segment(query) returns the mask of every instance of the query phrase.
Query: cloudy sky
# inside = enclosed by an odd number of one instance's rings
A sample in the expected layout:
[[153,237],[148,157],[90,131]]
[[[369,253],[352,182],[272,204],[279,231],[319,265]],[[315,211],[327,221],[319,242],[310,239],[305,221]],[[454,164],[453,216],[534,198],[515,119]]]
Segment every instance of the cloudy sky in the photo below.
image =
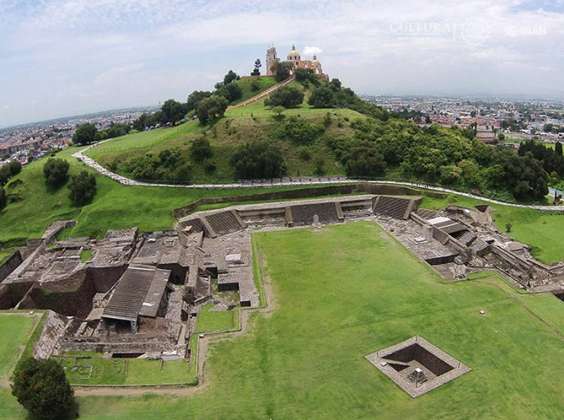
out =
[[326,71],[360,93],[373,94],[440,94],[517,95],[564,98],[564,0],[466,0],[460,3],[449,0],[318,0],[214,0],[0,0],[0,126],[128,106],[157,104],[168,98],[184,99],[193,89],[208,89],[230,68],[244,75],[249,72],[255,59],[264,57],[264,50],[271,44],[276,45],[280,55],[285,55],[294,42],[301,51],[317,51]]

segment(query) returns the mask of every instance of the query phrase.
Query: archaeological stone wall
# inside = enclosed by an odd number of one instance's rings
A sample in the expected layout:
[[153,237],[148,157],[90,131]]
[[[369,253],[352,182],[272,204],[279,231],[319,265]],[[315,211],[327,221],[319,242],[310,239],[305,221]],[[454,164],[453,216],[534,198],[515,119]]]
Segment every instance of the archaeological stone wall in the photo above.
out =
[[5,279],[23,262],[22,256],[19,250],[17,250],[7,259],[4,262],[0,267],[0,283]]

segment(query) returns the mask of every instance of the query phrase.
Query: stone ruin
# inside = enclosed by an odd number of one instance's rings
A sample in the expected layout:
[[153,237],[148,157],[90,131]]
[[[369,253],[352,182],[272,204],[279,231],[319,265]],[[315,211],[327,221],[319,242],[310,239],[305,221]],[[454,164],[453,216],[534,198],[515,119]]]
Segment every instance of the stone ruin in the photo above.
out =
[[[231,308],[234,304],[254,308],[261,305],[252,267],[251,233],[255,230],[316,226],[362,219],[377,221],[417,256],[431,265],[447,278],[464,280],[469,272],[487,269],[499,270],[531,291],[563,291],[564,264],[547,266],[534,260],[526,246],[515,242],[497,231],[488,208],[465,209],[452,206],[440,211],[418,209],[421,199],[415,196],[364,195],[236,206],[196,213],[180,218],[173,230],[141,234],[135,229],[109,231],[103,239],[79,238],[57,241],[57,234],[73,222],[58,222],[48,229],[43,237],[22,250],[19,264],[12,262],[0,284],[0,309],[43,309],[52,311],[35,354],[40,358],[69,351],[97,351],[116,357],[147,355],[154,357],[190,357],[189,343],[201,307],[210,301],[220,307]],[[418,383],[430,377],[422,367],[422,373],[414,373]]]

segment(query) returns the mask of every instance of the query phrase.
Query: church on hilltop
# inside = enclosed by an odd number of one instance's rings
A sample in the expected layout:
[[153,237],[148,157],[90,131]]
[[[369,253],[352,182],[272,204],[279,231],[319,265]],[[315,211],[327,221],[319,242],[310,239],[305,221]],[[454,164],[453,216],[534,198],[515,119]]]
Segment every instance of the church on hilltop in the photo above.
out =
[[[323,72],[321,64],[316,55],[315,54],[311,60],[307,59],[302,59],[300,53],[296,48],[293,44],[292,49],[288,54],[286,61],[292,63],[294,72],[297,69],[307,69],[312,71],[316,75],[322,78],[329,78]],[[270,47],[266,53],[266,63],[267,75],[271,76],[275,75],[276,65],[280,60],[277,55],[276,47]]]

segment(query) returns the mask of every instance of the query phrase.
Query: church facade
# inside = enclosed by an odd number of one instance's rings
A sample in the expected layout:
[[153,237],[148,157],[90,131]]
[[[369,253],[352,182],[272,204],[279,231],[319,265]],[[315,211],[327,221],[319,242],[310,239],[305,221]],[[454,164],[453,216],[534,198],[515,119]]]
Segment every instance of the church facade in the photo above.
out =
[[[292,63],[294,72],[297,69],[304,69],[311,70],[316,75],[323,78],[328,78],[323,72],[321,64],[316,55],[315,54],[311,60],[307,59],[302,59],[301,55],[294,45],[289,53],[288,53],[286,61]],[[266,53],[266,63],[267,75],[271,76],[275,75],[275,69],[276,63],[280,62],[280,59],[277,55],[276,47],[270,47]]]

